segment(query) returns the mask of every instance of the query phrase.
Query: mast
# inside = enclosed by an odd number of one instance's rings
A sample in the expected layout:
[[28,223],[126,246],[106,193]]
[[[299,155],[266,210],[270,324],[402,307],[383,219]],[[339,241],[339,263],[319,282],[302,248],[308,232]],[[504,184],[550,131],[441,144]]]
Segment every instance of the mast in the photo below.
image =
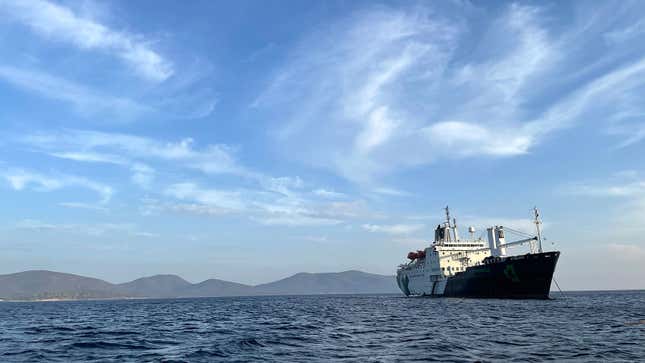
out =
[[453,231],[454,239],[455,241],[459,241],[458,229],[457,227],[456,218],[453,218]]
[[451,241],[452,239],[450,233],[451,235],[451,229],[452,229],[450,217],[449,207],[447,206],[445,207],[446,219],[446,227],[447,241]]
[[540,219],[539,210],[535,206],[533,210],[534,212],[534,223],[536,226],[537,236],[538,248],[538,252],[541,253],[543,252],[542,247],[542,243],[541,230],[540,226],[542,223]]

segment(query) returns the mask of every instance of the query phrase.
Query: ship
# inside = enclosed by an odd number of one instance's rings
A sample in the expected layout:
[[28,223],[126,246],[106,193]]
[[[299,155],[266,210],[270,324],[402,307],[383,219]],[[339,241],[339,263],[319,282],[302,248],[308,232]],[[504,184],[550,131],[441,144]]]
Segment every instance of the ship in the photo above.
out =
[[[470,238],[460,239],[456,219],[451,219],[450,210],[445,207],[446,220],[434,229],[434,240],[429,247],[408,253],[407,262],[398,266],[396,278],[398,286],[405,296],[425,296],[471,298],[545,299],[549,299],[550,288],[557,262],[560,255],[559,251],[543,252],[540,214],[537,208],[533,209],[536,234],[532,235],[503,226],[492,226],[486,229],[486,240],[474,237],[476,231],[472,226],[468,228]],[[506,253],[511,247],[529,246],[529,252],[522,254],[511,255]],[[506,235],[520,236],[517,240],[506,242]]]

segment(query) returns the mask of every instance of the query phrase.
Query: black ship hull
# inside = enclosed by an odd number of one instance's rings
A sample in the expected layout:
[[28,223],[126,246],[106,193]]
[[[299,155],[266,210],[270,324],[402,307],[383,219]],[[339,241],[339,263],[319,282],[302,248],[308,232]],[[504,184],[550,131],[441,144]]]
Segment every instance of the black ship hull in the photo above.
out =
[[451,297],[496,298],[541,299],[548,299],[552,278],[560,253],[556,251],[507,257],[496,260],[490,260],[484,264],[467,268],[464,272],[460,272],[448,279],[442,296]]

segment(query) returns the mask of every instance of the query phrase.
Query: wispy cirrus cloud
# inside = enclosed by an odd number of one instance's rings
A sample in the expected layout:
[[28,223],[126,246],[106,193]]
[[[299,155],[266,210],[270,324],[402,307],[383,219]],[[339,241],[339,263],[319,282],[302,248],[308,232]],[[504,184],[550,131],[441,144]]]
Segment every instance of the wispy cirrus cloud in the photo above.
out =
[[102,93],[77,83],[39,71],[19,68],[0,64],[0,79],[10,83],[18,87],[38,94],[44,97],[69,103],[81,114],[89,116],[95,116],[99,115],[105,120],[133,120],[145,114],[152,113],[154,109],[127,98]]
[[276,177],[250,169],[236,159],[237,148],[229,145],[221,144],[211,144],[199,147],[192,138],[185,138],[175,141],[169,141],[127,134],[68,129],[57,132],[38,133],[17,137],[18,142],[28,145],[32,150],[41,152],[57,158],[90,163],[107,163],[122,166],[131,169],[133,182],[141,186],[149,186],[157,174],[157,167],[168,170],[183,169],[197,171],[210,175],[227,175],[253,182],[257,190],[289,196],[300,191],[306,185],[300,177],[282,176]]
[[396,224],[386,225],[368,224],[364,224],[360,227],[369,232],[382,233],[393,235],[407,235],[412,233],[417,232],[426,227],[422,224]]
[[148,80],[158,82],[163,81],[172,76],[174,71],[172,63],[150,47],[152,43],[141,36],[113,29],[92,19],[80,16],[71,9],[62,5],[42,0],[27,0],[23,1],[5,0],[0,3],[0,13],[7,19],[11,19],[22,23],[41,36],[56,41],[69,44],[83,50],[96,50],[115,56],[134,69],[139,75]]
[[591,180],[570,182],[560,187],[560,191],[564,194],[577,196],[598,197],[628,198],[633,197],[641,197],[645,198],[645,178],[640,172],[633,170],[618,172],[608,176],[606,180]]
[[114,192],[113,188],[105,184],[82,177],[72,175],[60,174],[46,174],[20,169],[9,169],[0,173],[13,189],[17,191],[24,190],[29,188],[38,191],[44,192],[57,190],[72,187],[78,187],[91,190],[100,195],[100,203],[103,204],[109,202]]
[[147,172],[151,174],[152,170],[145,166],[145,161],[157,161],[176,162],[179,166],[199,170],[209,174],[221,174],[248,175],[253,174],[238,163],[234,154],[235,148],[222,144],[212,144],[200,149],[196,147],[193,138],[185,138],[178,141],[166,141],[145,137],[119,133],[110,133],[80,130],[66,130],[58,132],[38,133],[19,137],[20,141],[38,150],[56,157],[85,162],[102,162],[129,166],[137,173]]
[[252,189],[236,189],[230,190],[203,186],[190,182],[171,184],[163,193],[176,201],[169,201],[147,200],[144,214],[165,211],[203,215],[215,215],[234,214],[245,216],[258,223],[266,225],[297,226],[317,226],[334,225],[364,217],[373,217],[374,213],[370,211],[365,203],[359,200],[347,201],[322,201],[308,197],[307,193],[292,191],[285,193],[260,188]]
[[[414,12],[375,6],[352,14],[325,31],[315,32],[306,37],[282,68],[278,70],[253,105],[277,125],[276,142],[288,157],[295,157],[307,164],[329,169],[352,181],[373,186],[381,176],[447,158],[494,158],[520,156],[530,152],[555,132],[565,130],[588,120],[602,124],[600,130],[626,138],[619,146],[628,146],[645,138],[644,110],[638,96],[643,93],[642,61],[625,43],[608,45],[613,49],[599,49],[599,59],[579,59],[575,50],[590,46],[601,47],[608,28],[631,10],[628,3],[609,19],[585,13],[584,21],[574,21],[559,32],[553,32],[548,21],[549,8],[509,3],[499,11],[485,11],[492,20],[483,32],[476,33],[467,26],[473,13],[461,10],[458,20],[421,9]],[[642,37],[638,20],[623,25],[629,37]],[[289,153],[294,148],[305,152]]]
[[325,198],[337,199],[346,197],[347,196],[343,193],[337,192],[333,190],[323,189],[324,188],[315,189],[312,193],[318,196]]
[[203,205],[205,205],[219,208],[224,211],[241,212],[247,208],[246,204],[242,199],[242,192],[230,191],[226,191],[214,189],[208,189],[202,188],[193,183],[186,182],[170,185],[163,193],[181,200],[188,200],[197,202]]
[[156,170],[145,164],[133,161],[123,156],[111,154],[88,151],[75,151],[69,152],[63,151],[61,152],[50,152],[49,155],[57,158],[87,163],[104,163],[117,165],[129,168],[132,173],[131,180],[133,183],[143,188],[147,188],[150,187],[155,178]]
[[62,202],[57,205],[59,205],[63,207],[77,209],[81,209],[94,211],[107,212],[108,210],[107,208],[101,205],[97,205],[88,203],[76,202]]
[[158,234],[139,230],[134,224],[128,223],[102,223],[88,224],[66,223],[59,223],[47,222],[31,219],[25,219],[15,223],[14,228],[22,230],[29,230],[43,232],[69,233],[93,236],[101,236],[108,234],[120,233],[131,236],[148,238],[157,237]]
[[[375,177],[407,167],[429,163],[443,157],[508,156],[524,154],[537,141],[535,132],[516,121],[521,101],[518,96],[531,81],[552,64],[556,52],[547,33],[540,25],[540,13],[536,8],[512,5],[502,14],[482,41],[480,60],[465,64],[453,63],[452,58],[467,31],[460,23],[436,15],[429,11],[411,13],[389,9],[377,8],[355,14],[326,32],[316,33],[305,39],[288,64],[279,72],[253,105],[261,110],[287,109],[287,120],[276,135],[280,143],[308,150],[314,164],[331,169],[354,182],[372,184]],[[308,95],[306,102],[290,102],[293,98],[303,94]],[[503,46],[497,45],[501,35],[513,38]],[[409,102],[413,99],[425,101]]]
[[104,90],[76,82],[57,74],[51,74],[39,69],[0,64],[0,79],[18,88],[52,100],[60,101],[72,106],[73,110],[82,116],[94,119],[96,123],[107,123],[116,124],[140,120],[145,116],[161,118],[167,118],[190,119],[207,117],[214,110],[217,103],[217,98],[212,90],[189,84],[177,89],[163,88],[148,97],[143,97],[135,95],[128,96],[121,93],[117,94],[112,90]]
[[[347,200],[336,200],[347,196],[341,193],[320,189],[310,192],[305,188],[307,184],[300,177],[274,177],[245,167],[235,158],[235,149],[226,145],[208,145],[202,148],[197,147],[192,139],[188,138],[172,142],[125,134],[72,130],[66,130],[59,132],[33,134],[19,137],[18,141],[29,146],[32,151],[38,151],[54,157],[85,163],[108,163],[131,169],[133,182],[144,187],[149,187],[159,168],[167,172],[173,170],[183,176],[187,181],[168,185],[162,190],[161,195],[147,200],[141,208],[144,214],[167,212],[207,215],[242,214],[250,216],[254,221],[269,225],[324,225],[335,224],[366,214],[367,206],[362,202]],[[185,171],[197,171],[210,175],[225,175],[243,180],[247,186],[230,189],[214,186],[205,186],[192,181],[194,177],[186,175]],[[157,184],[162,185],[161,179]]]

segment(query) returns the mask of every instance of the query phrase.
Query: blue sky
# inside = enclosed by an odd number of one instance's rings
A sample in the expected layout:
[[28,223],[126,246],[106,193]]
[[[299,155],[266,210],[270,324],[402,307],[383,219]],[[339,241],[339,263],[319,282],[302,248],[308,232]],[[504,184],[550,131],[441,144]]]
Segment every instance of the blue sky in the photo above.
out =
[[0,222],[1,274],[29,269],[48,269],[96,276],[117,282],[155,273],[177,273],[194,282],[213,277],[249,283],[265,282],[302,271],[316,272],[355,269],[392,275],[409,250],[426,246],[448,203],[461,227],[498,224],[531,231],[530,210],[536,204],[543,212],[547,248],[564,251],[556,276],[564,289],[645,288],[645,169],[641,158],[645,153],[645,5],[641,2],[364,2],[358,1],[278,2],[38,1],[0,0]]

